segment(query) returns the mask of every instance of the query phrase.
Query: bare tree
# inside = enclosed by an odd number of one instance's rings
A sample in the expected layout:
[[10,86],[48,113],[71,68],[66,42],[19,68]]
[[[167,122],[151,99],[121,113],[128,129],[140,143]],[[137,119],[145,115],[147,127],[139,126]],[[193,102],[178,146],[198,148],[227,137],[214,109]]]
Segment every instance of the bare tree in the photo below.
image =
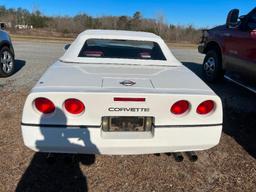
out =
[[[157,12],[155,19],[143,18],[142,14],[138,11],[134,13],[132,17],[124,15],[119,17],[115,16],[111,16],[93,17],[88,15],[84,13],[80,13],[73,17],[67,16],[56,16],[48,17],[43,15],[41,11],[39,11],[38,6],[34,6],[33,12],[29,12],[28,10],[20,8],[16,9],[7,9],[3,6],[0,6],[0,20],[3,22],[10,22],[14,26],[17,24],[32,25],[36,28],[38,28],[46,34],[50,32],[50,33],[55,35],[59,32],[59,36],[65,36],[72,37],[83,31],[87,29],[95,28],[106,29],[120,29],[127,30],[146,31],[154,33],[159,35],[167,41],[170,42],[198,42],[201,34],[200,30],[196,29],[191,25],[185,26],[175,25],[171,24],[167,24],[165,16],[162,12]],[[29,34],[32,31],[28,31]]]

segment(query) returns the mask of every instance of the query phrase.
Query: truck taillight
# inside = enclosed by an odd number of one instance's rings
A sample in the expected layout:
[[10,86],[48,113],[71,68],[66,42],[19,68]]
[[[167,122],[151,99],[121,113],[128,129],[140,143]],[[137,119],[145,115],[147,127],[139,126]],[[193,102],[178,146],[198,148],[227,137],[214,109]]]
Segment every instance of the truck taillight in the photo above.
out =
[[201,115],[205,115],[213,111],[213,110],[215,106],[214,102],[211,100],[207,100],[199,104],[196,111],[197,111],[197,113]]
[[74,115],[81,114],[83,111],[84,113],[85,108],[84,104],[79,100],[78,99],[70,98],[72,99],[68,99],[64,102],[64,106],[66,110],[66,111],[72,114],[76,114]]
[[42,113],[47,114],[51,113],[55,111],[55,106],[52,101],[46,98],[41,97],[34,100],[34,105],[37,110]]
[[171,106],[171,110],[170,110],[173,114],[178,115],[179,115],[183,114],[189,110],[189,106],[190,106],[188,101],[184,100],[179,100],[181,101],[178,101]]

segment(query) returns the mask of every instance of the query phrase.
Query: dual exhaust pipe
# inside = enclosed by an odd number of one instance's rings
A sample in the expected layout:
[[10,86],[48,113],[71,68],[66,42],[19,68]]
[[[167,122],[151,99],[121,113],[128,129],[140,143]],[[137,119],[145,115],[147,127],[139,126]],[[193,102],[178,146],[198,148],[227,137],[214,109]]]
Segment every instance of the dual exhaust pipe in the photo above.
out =
[[[198,157],[194,151],[189,151],[191,152],[185,152],[185,153],[188,157],[191,162],[194,162],[198,160]],[[181,152],[175,152],[177,153],[173,153],[174,158],[176,162],[181,162],[185,159],[184,158]]]

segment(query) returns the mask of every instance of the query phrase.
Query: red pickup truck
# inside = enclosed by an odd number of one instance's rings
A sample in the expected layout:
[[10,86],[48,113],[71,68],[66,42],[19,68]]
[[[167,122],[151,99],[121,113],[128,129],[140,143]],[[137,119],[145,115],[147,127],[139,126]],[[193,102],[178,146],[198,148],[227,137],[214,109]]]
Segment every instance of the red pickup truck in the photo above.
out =
[[206,54],[203,64],[203,74],[207,81],[214,83],[222,79],[225,71],[231,72],[237,74],[243,78],[247,80],[251,80],[256,83],[256,8],[255,8],[246,15],[239,17],[239,9],[234,9],[230,11],[227,17],[227,20],[225,25],[218,26],[209,30],[203,30],[202,39],[198,48],[199,52]]

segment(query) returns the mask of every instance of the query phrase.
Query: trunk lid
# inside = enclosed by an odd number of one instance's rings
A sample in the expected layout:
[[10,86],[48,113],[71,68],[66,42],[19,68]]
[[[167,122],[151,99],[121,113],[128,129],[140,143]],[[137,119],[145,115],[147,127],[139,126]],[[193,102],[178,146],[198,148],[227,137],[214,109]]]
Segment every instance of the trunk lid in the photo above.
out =
[[133,88],[154,88],[150,79],[134,78],[127,79],[123,78],[103,78],[102,88],[126,88],[128,89]]
[[88,91],[107,92],[111,91],[120,92],[127,92],[131,89],[131,92],[145,92],[152,93],[161,92],[165,93],[172,92],[188,92],[188,91],[213,93],[205,83],[184,66],[173,67],[167,66],[151,66],[129,65],[101,64],[81,64],[57,62],[49,68],[39,81],[35,87],[36,90],[40,89],[68,91],[69,90]]

